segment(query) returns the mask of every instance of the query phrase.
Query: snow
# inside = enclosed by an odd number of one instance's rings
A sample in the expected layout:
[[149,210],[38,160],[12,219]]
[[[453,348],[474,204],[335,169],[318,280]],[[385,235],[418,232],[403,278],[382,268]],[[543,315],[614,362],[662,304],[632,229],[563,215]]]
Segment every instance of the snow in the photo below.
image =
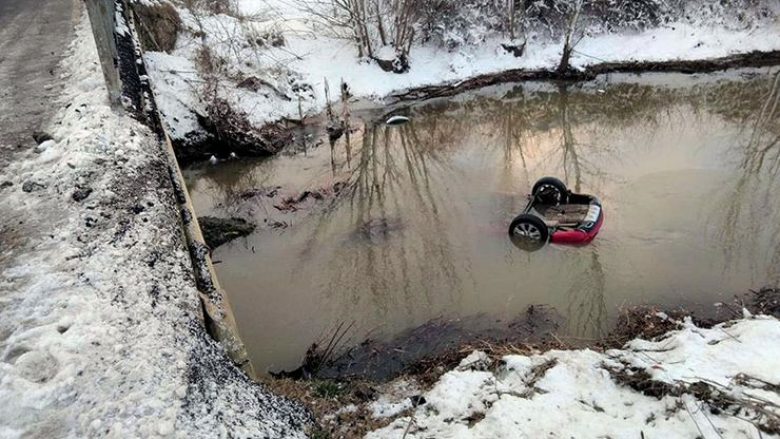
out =
[[[2,190],[4,241],[0,265],[0,438],[37,437],[303,437],[309,415],[299,406],[270,393],[232,365],[219,345],[205,333],[188,255],[181,236],[165,157],[154,135],[129,116],[114,113],[109,106],[88,23],[82,19],[61,75],[67,82],[48,132],[54,137],[0,171],[0,180],[14,183]],[[474,352],[422,395],[426,402],[415,409],[409,396],[419,393],[417,386],[403,380],[371,405],[373,416],[393,418],[413,409],[414,416],[395,419],[388,427],[369,433],[368,438],[433,437],[535,438],[550,435],[584,437],[761,437],[753,424],[735,416],[711,413],[691,391],[655,399],[616,381],[610,371],[644,371],[655,381],[678,387],[705,381],[733,397],[767,400],[776,413],[780,396],[761,382],[777,384],[780,379],[780,321],[747,313],[745,319],[705,329],[684,321],[682,328],[657,341],[634,340],[621,349],[601,353],[589,350],[551,351],[536,355],[509,355],[494,369],[486,353]],[[558,44],[530,46],[528,56],[518,59],[497,50],[494,41],[452,53],[426,46],[414,49],[410,74],[382,73],[375,65],[357,61],[353,49],[344,42],[292,32],[285,50],[299,53],[300,57],[284,57],[288,69],[278,87],[288,93],[289,80],[313,84],[314,97],[306,102],[305,112],[318,112],[324,104],[322,86],[326,77],[333,91],[343,77],[357,97],[379,99],[395,90],[513,68],[549,68],[557,62]],[[740,51],[778,49],[777,27],[746,31],[671,26],[617,38],[607,35],[588,37],[577,50],[604,59],[667,59],[721,56]],[[183,137],[197,128],[192,110],[201,111],[193,84],[200,80],[192,61],[192,42],[184,38],[175,54],[146,55],[167,124]],[[233,95],[258,123],[296,113],[298,103],[242,90]],[[89,187],[93,192],[83,201],[72,200],[74,190]],[[247,11],[262,7],[261,1],[243,2]],[[578,54],[574,65],[583,66],[592,59]]]
[[[536,355],[511,355],[503,357],[501,366],[492,372],[459,368],[446,373],[424,396],[426,403],[417,408],[413,416],[396,419],[388,426],[370,433],[366,438],[527,438],[550,437],[602,437],[625,438],[650,437],[758,438],[762,435],[753,424],[745,420],[751,414],[744,410],[738,416],[712,411],[689,391],[679,396],[667,395],[660,398],[645,395],[615,380],[609,370],[647,371],[654,380],[675,385],[684,385],[702,381],[713,385],[736,398],[761,398],[769,403],[770,411],[780,416],[780,393],[762,387],[759,380],[777,384],[780,379],[780,347],[776,342],[780,334],[780,322],[772,317],[759,316],[704,329],[687,322],[684,327],[657,341],[634,340],[621,349],[601,353],[590,350],[550,351]],[[468,359],[473,360],[485,354],[471,354]],[[741,379],[747,376],[753,379],[752,383]]]
[[[502,48],[505,38],[487,34],[478,39],[481,43],[464,45],[452,51],[433,44],[415,44],[410,55],[410,72],[403,74],[384,72],[373,62],[358,58],[356,50],[350,41],[327,36],[323,30],[312,26],[310,13],[295,6],[296,2],[289,0],[237,0],[238,10],[245,14],[260,14],[264,19],[238,19],[224,15],[200,17],[197,21],[186,11],[181,11],[184,21],[190,29],[205,29],[206,44],[228,61],[227,77],[259,76],[276,85],[286,97],[264,91],[254,92],[238,89],[227,80],[223,91],[232,103],[249,114],[252,122],[258,126],[285,118],[298,119],[299,106],[307,116],[317,114],[325,108],[324,83],[329,83],[332,99],[338,100],[337,85],[345,81],[354,100],[366,100],[381,104],[387,96],[399,91],[426,85],[456,82],[479,75],[496,73],[512,69],[538,70],[556,68],[560,58],[562,43],[533,35],[529,36],[524,56],[517,58]],[[707,59],[754,51],[780,50],[780,21],[774,19],[757,26],[737,28],[723,24],[715,25],[679,21],[638,32],[634,31],[587,33],[575,48],[570,64],[575,68],[615,61],[659,61]],[[178,71],[193,58],[202,40],[186,33],[180,38],[173,55],[147,53],[151,74],[159,94],[178,96],[184,103],[184,107],[172,99],[163,99],[159,104],[167,122],[177,136],[193,129],[185,114],[187,108],[197,109],[197,105],[187,104],[198,100],[192,94],[198,92],[190,85],[198,82],[173,78],[170,70]],[[281,32],[285,41],[284,47],[256,49],[235,43],[271,31]],[[310,91],[301,94],[290,90],[290,82],[311,85]]]
[[[621,352],[607,352],[612,356],[621,360],[626,364],[648,370],[654,379],[667,383],[705,381],[727,386],[737,373],[741,373],[770,382],[777,382],[780,377],[778,370],[780,355],[772,346],[750,343],[751,340],[769,340],[780,335],[780,326],[775,319],[768,318],[749,320],[750,324],[739,324],[728,327],[720,325],[710,330],[700,330],[690,323],[686,323],[687,329],[666,340],[656,343],[636,339],[627,345],[628,353],[647,352],[647,355],[626,355]],[[712,368],[715,363],[718,367]]]
[[410,397],[421,392],[415,382],[401,379],[390,383],[377,400],[370,403],[369,408],[374,418],[392,418],[413,407],[413,405]]
[[45,151],[56,144],[57,143],[52,140],[46,140],[38,145],[35,149],[36,152],[40,153]]
[[[301,438],[309,416],[301,407],[266,391],[233,366],[221,347],[206,334],[188,253],[183,241],[166,158],[154,134],[127,115],[112,112],[86,16],[81,21],[60,75],[65,84],[55,116],[47,128],[53,139],[37,153],[23,152],[0,173],[0,180],[14,183],[3,189],[0,222],[4,242],[0,256],[0,438],[34,437],[211,437],[215,436]],[[87,198],[77,202],[71,196],[77,188],[93,189]]]
[[159,107],[165,110],[165,119],[168,123],[169,135],[177,138],[184,137],[189,133],[199,131],[199,126],[196,115],[205,112],[196,97],[195,87],[199,79],[195,65],[187,58],[173,56],[158,52],[151,52],[146,55],[144,60],[147,69],[153,77],[158,78],[155,82],[155,98]]

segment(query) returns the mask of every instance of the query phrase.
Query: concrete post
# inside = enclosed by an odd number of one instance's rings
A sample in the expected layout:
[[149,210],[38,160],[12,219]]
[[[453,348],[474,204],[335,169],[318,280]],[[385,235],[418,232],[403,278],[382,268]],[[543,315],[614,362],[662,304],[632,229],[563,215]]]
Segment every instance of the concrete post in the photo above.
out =
[[111,104],[115,107],[121,107],[121,97],[122,91],[118,63],[118,55],[115,37],[115,0],[86,0],[86,5],[94,37],[97,47],[101,65]]

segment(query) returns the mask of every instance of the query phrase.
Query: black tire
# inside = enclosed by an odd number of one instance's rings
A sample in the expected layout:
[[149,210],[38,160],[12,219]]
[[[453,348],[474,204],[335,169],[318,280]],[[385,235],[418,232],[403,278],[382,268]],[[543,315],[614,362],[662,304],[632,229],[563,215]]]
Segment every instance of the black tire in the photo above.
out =
[[532,191],[532,195],[539,201],[545,204],[549,204],[553,205],[564,204],[568,201],[569,196],[569,192],[565,184],[560,179],[553,177],[543,177],[534,184]]
[[545,246],[549,238],[549,229],[542,219],[532,214],[520,214],[510,223],[509,232],[510,239],[516,247],[526,251],[535,251]]

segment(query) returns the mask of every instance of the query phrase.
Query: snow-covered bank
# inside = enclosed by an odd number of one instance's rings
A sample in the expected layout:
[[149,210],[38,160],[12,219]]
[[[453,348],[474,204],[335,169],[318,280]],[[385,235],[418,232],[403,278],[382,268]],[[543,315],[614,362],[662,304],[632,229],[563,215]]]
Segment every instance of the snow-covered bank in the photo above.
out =
[[264,437],[287,438],[302,437],[308,413],[298,405],[269,393],[234,367],[220,346],[206,335],[191,265],[181,231],[164,151],[148,129],[126,115],[118,115],[110,109],[91,32],[85,17],[62,67],[63,93],[56,104],[59,108],[48,129],[52,138],[0,172],[2,208],[1,227],[4,241],[0,264],[0,437]]
[[[516,57],[503,48],[504,38],[483,29],[476,43],[447,48],[433,42],[415,42],[409,57],[410,70],[403,74],[385,72],[374,62],[357,56],[353,42],[328,36],[327,31],[311,26],[311,12],[300,8],[299,2],[238,0],[238,10],[247,15],[236,18],[226,15],[198,15],[184,8],[179,10],[184,29],[172,53],[150,52],[146,57],[165,120],[175,137],[197,139],[204,137],[195,114],[208,114],[202,88],[205,80],[202,73],[203,50],[207,48],[210,56],[219,58],[219,94],[238,110],[244,112],[251,123],[258,127],[271,122],[320,113],[326,107],[325,84],[329,84],[331,100],[339,101],[339,84],[344,81],[353,100],[370,100],[379,103],[394,92],[438,84],[457,82],[480,75],[495,74],[510,70],[554,70],[560,61],[562,44],[557,38],[529,35],[523,55]],[[780,50],[780,20],[771,16],[753,25],[737,27],[722,23],[681,20],[639,30],[624,29],[614,32],[586,32],[575,48],[570,64],[575,69],[613,62],[655,62],[700,60],[726,57],[731,55]],[[279,36],[276,44],[267,44],[268,35]],[[251,19],[259,15],[263,20]]]
[[[773,317],[757,316],[702,329],[687,321],[677,330],[656,341],[633,340],[622,349],[601,353],[589,350],[551,351],[536,355],[507,355],[497,364],[492,364],[486,355],[477,351],[465,359],[458,368],[443,375],[432,389],[422,395],[425,402],[407,416],[396,419],[387,427],[368,434],[366,438],[510,438],[575,437],[649,438],[658,437],[744,438],[777,437],[780,433],[780,348],[777,343],[780,332],[780,322]],[[404,400],[385,397],[385,406],[374,411],[390,411]]]

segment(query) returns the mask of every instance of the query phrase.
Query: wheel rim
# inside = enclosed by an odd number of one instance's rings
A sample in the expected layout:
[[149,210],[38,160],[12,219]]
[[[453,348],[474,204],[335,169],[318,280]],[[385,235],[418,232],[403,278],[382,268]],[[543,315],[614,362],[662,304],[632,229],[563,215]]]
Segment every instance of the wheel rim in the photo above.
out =
[[521,223],[516,225],[514,230],[514,234],[519,237],[534,241],[541,241],[541,231],[534,225],[530,223]]

